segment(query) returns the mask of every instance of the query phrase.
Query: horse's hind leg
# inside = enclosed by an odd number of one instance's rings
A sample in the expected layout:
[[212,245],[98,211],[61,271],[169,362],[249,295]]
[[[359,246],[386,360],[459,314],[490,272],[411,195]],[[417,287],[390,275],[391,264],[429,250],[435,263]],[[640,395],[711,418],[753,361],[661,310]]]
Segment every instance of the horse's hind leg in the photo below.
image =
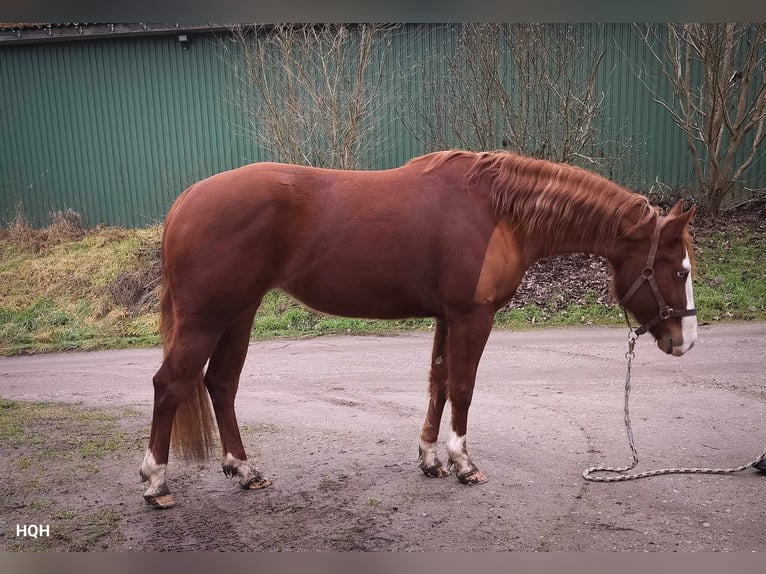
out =
[[271,485],[247,458],[242,442],[234,406],[240,375],[247,353],[251,329],[255,313],[257,309],[257,305],[238,316],[226,329],[219,340],[211,357],[205,377],[205,384],[211,397],[220,433],[223,450],[222,464],[224,473],[228,476],[237,476],[242,487],[246,489],[259,489]]
[[[173,423],[179,406],[184,402],[193,399],[193,416],[202,417],[207,398],[202,387],[201,374],[205,362],[210,355],[216,337],[212,334],[202,331],[184,332],[180,330],[173,334],[174,343],[167,348],[162,365],[153,378],[154,390],[154,407],[148,447],[139,472],[143,481],[150,481],[144,497],[150,504],[158,508],[169,508],[176,505],[166,484],[166,474]],[[191,443],[192,449],[205,448],[199,435],[184,438]]]
[[437,457],[437,443],[440,424],[447,397],[447,381],[448,377],[446,348],[447,326],[444,319],[437,319],[434,340],[429,378],[429,402],[425,420],[420,434],[419,453],[419,466],[426,476],[433,477],[440,477],[449,476],[450,472]]

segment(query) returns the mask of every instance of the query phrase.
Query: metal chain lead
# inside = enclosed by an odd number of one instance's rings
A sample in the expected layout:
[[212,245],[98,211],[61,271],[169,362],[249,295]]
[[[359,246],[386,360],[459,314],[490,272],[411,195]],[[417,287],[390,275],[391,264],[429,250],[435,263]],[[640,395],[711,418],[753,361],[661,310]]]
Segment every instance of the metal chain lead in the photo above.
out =
[[[634,441],[631,424],[629,406],[629,400],[631,384],[631,371],[632,361],[635,356],[634,347],[638,336],[631,326],[626,311],[625,315],[630,331],[628,339],[628,350],[626,354],[627,364],[627,373],[625,382],[624,405],[624,419],[627,436],[633,459],[631,465],[624,467],[598,466],[590,467],[583,471],[583,476],[586,480],[594,482],[614,482],[632,480],[653,476],[669,474],[729,474],[739,472],[755,466],[766,457],[766,448],[760,456],[750,463],[734,468],[721,469],[717,468],[670,468],[654,470],[631,474],[623,474],[635,468],[639,461]],[[593,476],[593,472],[605,472],[622,473],[615,476]]]

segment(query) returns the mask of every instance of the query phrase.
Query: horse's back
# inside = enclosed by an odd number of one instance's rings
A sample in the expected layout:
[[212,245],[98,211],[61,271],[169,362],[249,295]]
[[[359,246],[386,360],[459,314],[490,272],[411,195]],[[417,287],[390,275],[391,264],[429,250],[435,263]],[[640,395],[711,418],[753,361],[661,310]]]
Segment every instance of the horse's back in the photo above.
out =
[[335,238],[346,236],[346,240],[384,239],[417,232],[426,237],[444,205],[444,193],[425,183],[427,179],[403,168],[375,171],[343,171],[265,162],[252,164],[214,175],[191,186],[179,197],[169,213],[166,223],[168,233],[185,234],[187,241],[214,237],[219,241],[255,241],[265,231],[272,242],[286,241],[299,250],[299,244],[319,242],[326,246]]
[[[227,171],[197,183],[184,193],[171,212],[166,227],[170,241],[180,245],[178,267],[194,266],[210,282],[235,275],[237,284],[254,291],[280,287],[313,308],[337,315],[384,318],[437,315],[441,310],[442,276],[459,249],[468,252],[475,243],[476,262],[461,262],[466,298],[471,296],[483,255],[482,242],[486,242],[492,229],[488,207],[483,203],[478,204],[459,185],[446,186],[439,176],[409,167],[377,171],[339,171],[272,163],[258,163]],[[215,288],[225,292],[219,281]]]

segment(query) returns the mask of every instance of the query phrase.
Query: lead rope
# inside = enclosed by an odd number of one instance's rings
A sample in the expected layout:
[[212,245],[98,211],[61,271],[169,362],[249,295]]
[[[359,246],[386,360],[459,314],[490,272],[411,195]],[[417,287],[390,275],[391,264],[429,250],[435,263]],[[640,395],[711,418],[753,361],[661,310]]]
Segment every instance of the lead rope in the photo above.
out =
[[[739,472],[755,466],[766,457],[766,448],[760,456],[750,463],[734,468],[723,469],[711,468],[670,468],[654,470],[631,474],[623,474],[635,468],[639,461],[634,441],[630,419],[629,400],[631,384],[631,371],[632,361],[635,356],[634,346],[638,336],[633,329],[624,308],[623,309],[629,327],[628,350],[625,355],[627,360],[627,371],[625,383],[624,404],[624,421],[629,444],[632,455],[632,463],[625,467],[597,466],[588,468],[582,472],[584,479],[594,482],[614,482],[632,480],[653,476],[668,474],[729,474]],[[616,476],[593,476],[593,472],[606,472],[621,473]]]

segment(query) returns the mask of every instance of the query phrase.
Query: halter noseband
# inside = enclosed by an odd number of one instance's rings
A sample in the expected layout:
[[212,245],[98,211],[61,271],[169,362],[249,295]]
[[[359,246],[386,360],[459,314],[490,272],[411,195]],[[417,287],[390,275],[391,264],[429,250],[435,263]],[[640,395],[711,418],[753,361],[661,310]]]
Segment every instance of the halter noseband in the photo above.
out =
[[661,294],[656,282],[654,270],[654,263],[659,242],[660,233],[663,226],[658,219],[657,225],[653,233],[649,253],[646,264],[642,272],[625,295],[619,302],[621,307],[625,312],[625,305],[630,298],[632,298],[645,281],[648,283],[653,293],[658,306],[658,315],[648,322],[643,324],[634,331],[636,337],[642,335],[661,322],[667,319],[677,317],[696,316],[696,309],[675,310],[671,307],[667,306]]

